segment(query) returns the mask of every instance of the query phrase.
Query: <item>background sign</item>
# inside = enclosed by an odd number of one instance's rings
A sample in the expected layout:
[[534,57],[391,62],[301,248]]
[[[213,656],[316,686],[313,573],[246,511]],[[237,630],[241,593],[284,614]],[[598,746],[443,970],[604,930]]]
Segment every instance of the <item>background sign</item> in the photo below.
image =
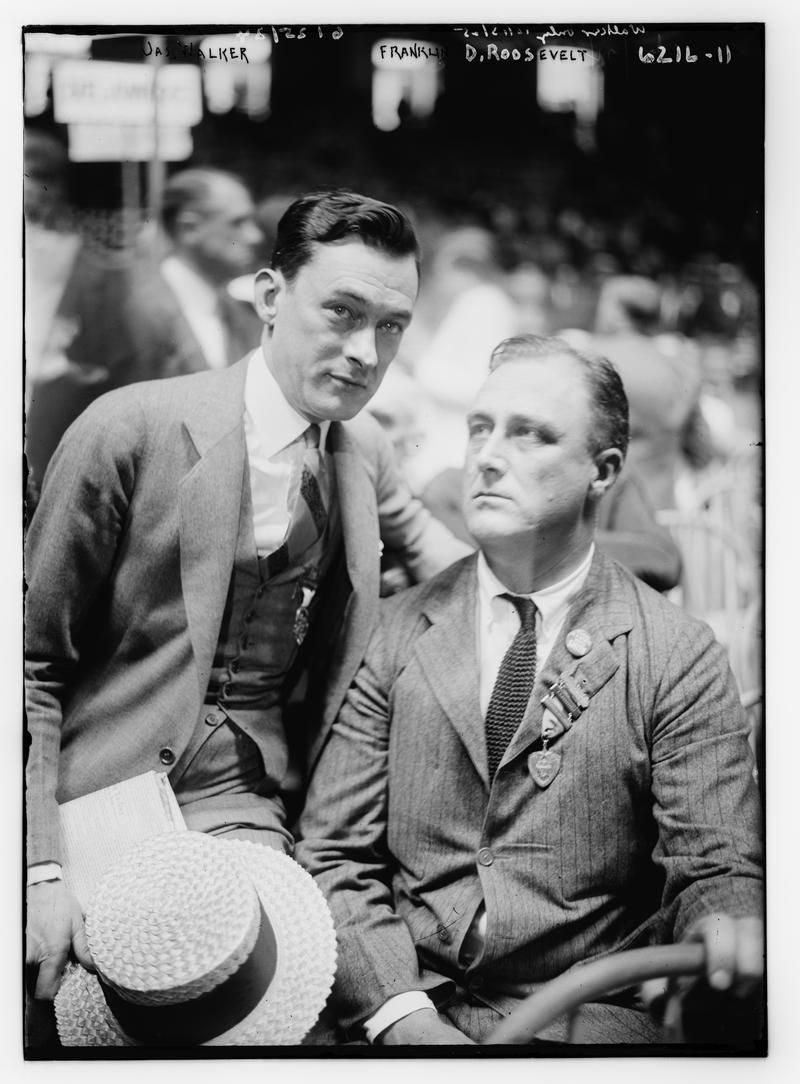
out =
[[172,65],[156,67],[148,64],[87,60],[65,60],[55,65],[53,73],[54,118],[58,123],[77,124],[120,124],[145,125],[152,124],[157,115],[159,125],[185,127],[197,124],[202,120],[202,95],[200,70],[192,65]]

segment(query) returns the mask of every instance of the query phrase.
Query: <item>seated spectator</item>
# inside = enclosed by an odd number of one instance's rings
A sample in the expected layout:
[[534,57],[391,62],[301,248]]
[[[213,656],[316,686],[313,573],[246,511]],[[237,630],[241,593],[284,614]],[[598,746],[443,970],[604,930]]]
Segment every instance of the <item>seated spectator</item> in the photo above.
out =
[[628,462],[640,477],[655,510],[676,507],[676,480],[688,456],[694,466],[700,466],[711,457],[707,430],[700,407],[702,376],[698,356],[689,342],[676,336],[659,335],[661,291],[655,282],[639,276],[620,276],[607,281],[601,291],[594,334],[568,331],[558,333],[582,350],[591,349],[610,359],[621,375],[630,406],[630,450]]
[[[676,608],[600,552],[595,543],[595,509],[621,473],[628,440],[627,404],[619,376],[608,362],[578,354],[558,340],[527,336],[502,342],[494,353],[490,373],[470,411],[463,503],[467,527],[481,548],[428,583],[387,600],[364,662],[322,750],[310,787],[297,855],[326,894],[337,928],[339,959],[332,1004],[343,1032],[383,1045],[475,1043],[483,1040],[534,988],[585,960],[648,943],[698,941],[705,947],[705,983],[739,1003],[758,988],[763,966],[762,877],[758,807],[745,719],[725,657],[707,627]],[[631,990],[582,1009],[583,1042],[651,1043],[660,1033]],[[542,1031],[536,1042],[561,1042],[567,1030],[563,1018]],[[744,1018],[758,1032],[758,1006],[754,1000]],[[730,1042],[743,1040],[740,1015]]]
[[504,288],[495,254],[492,235],[484,229],[468,226],[452,230],[435,244],[428,271],[423,275],[419,325],[412,323],[406,355],[418,387],[418,405],[424,437],[416,467],[421,481],[427,482],[441,470],[458,464],[466,409],[485,376],[486,358],[498,339],[517,331],[517,313]]

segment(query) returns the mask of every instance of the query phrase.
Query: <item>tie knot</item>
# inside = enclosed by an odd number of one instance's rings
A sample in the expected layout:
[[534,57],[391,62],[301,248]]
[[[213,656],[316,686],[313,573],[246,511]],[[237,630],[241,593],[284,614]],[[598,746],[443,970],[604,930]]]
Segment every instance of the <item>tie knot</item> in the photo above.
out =
[[306,447],[318,449],[320,445],[320,428],[318,424],[312,423],[305,431],[304,435]]
[[502,597],[509,601],[517,610],[520,620],[522,628],[529,632],[535,632],[535,619],[537,608],[533,600],[520,596],[508,594],[503,594]]

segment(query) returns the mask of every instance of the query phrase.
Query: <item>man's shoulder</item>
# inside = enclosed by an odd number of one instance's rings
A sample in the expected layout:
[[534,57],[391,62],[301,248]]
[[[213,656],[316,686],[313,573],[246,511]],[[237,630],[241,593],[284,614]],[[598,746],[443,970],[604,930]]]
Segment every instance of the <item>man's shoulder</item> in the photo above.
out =
[[138,382],[110,391],[99,397],[88,407],[83,416],[87,421],[104,423],[109,420],[138,415],[144,425],[169,415],[185,415],[190,412],[194,403],[219,397],[223,399],[241,397],[243,385],[243,375],[238,371],[243,361],[230,368],[222,370],[210,370],[172,377]]
[[594,604],[606,610],[625,609],[629,612],[631,628],[636,636],[666,649],[681,639],[694,639],[698,646],[714,639],[712,631],[708,625],[645,583],[617,561],[597,550],[594,558],[590,582],[594,589]]
[[474,575],[476,555],[470,554],[454,563],[427,581],[405,589],[388,598],[382,599],[380,605],[382,621],[395,627],[416,623],[417,619],[426,615],[435,615],[444,607],[452,606],[454,613],[468,596],[470,579]]

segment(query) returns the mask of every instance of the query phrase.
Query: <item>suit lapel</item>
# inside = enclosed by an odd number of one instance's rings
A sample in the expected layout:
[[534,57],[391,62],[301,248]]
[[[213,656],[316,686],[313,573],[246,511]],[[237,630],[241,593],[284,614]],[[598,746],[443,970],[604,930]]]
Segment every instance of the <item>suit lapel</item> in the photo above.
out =
[[[541,738],[543,710],[542,699],[564,671],[574,672],[577,667],[590,679],[593,693],[598,691],[618,669],[619,662],[610,644],[616,637],[632,628],[634,623],[630,606],[616,597],[612,587],[614,577],[613,568],[603,555],[596,552],[586,583],[569,611],[550,654],[537,676],[536,682],[522,722],[508,747],[501,763],[505,763],[522,753]],[[566,647],[566,637],[570,631],[579,628],[588,633],[591,640],[591,648],[585,656],[577,659]]]
[[380,535],[374,484],[370,479],[359,448],[353,438],[341,424],[332,423],[328,441],[332,451],[337,491],[337,499],[340,510],[348,573],[354,587],[377,598],[379,587],[380,562],[379,541]]
[[436,591],[426,603],[424,612],[432,624],[415,645],[415,654],[437,701],[458,734],[479,776],[488,790],[488,765],[484,723],[480,712],[476,636],[477,581],[475,556],[454,565],[438,582]]
[[352,592],[346,609],[346,621],[342,631],[345,651],[331,676],[324,715],[324,726],[314,742],[314,753],[318,750],[341,705],[349,685],[363,657],[377,617],[380,572],[379,527],[374,485],[369,476],[358,444],[343,425],[333,422],[329,433],[328,446],[333,457],[337,500],[340,514],[347,572]]
[[243,421],[243,391],[246,366],[244,362],[220,374],[205,397],[193,405],[184,418],[185,428],[198,454],[197,462],[182,480],[179,490],[180,558],[183,595],[202,694],[205,695],[208,676],[215,652],[237,545],[246,457]]

